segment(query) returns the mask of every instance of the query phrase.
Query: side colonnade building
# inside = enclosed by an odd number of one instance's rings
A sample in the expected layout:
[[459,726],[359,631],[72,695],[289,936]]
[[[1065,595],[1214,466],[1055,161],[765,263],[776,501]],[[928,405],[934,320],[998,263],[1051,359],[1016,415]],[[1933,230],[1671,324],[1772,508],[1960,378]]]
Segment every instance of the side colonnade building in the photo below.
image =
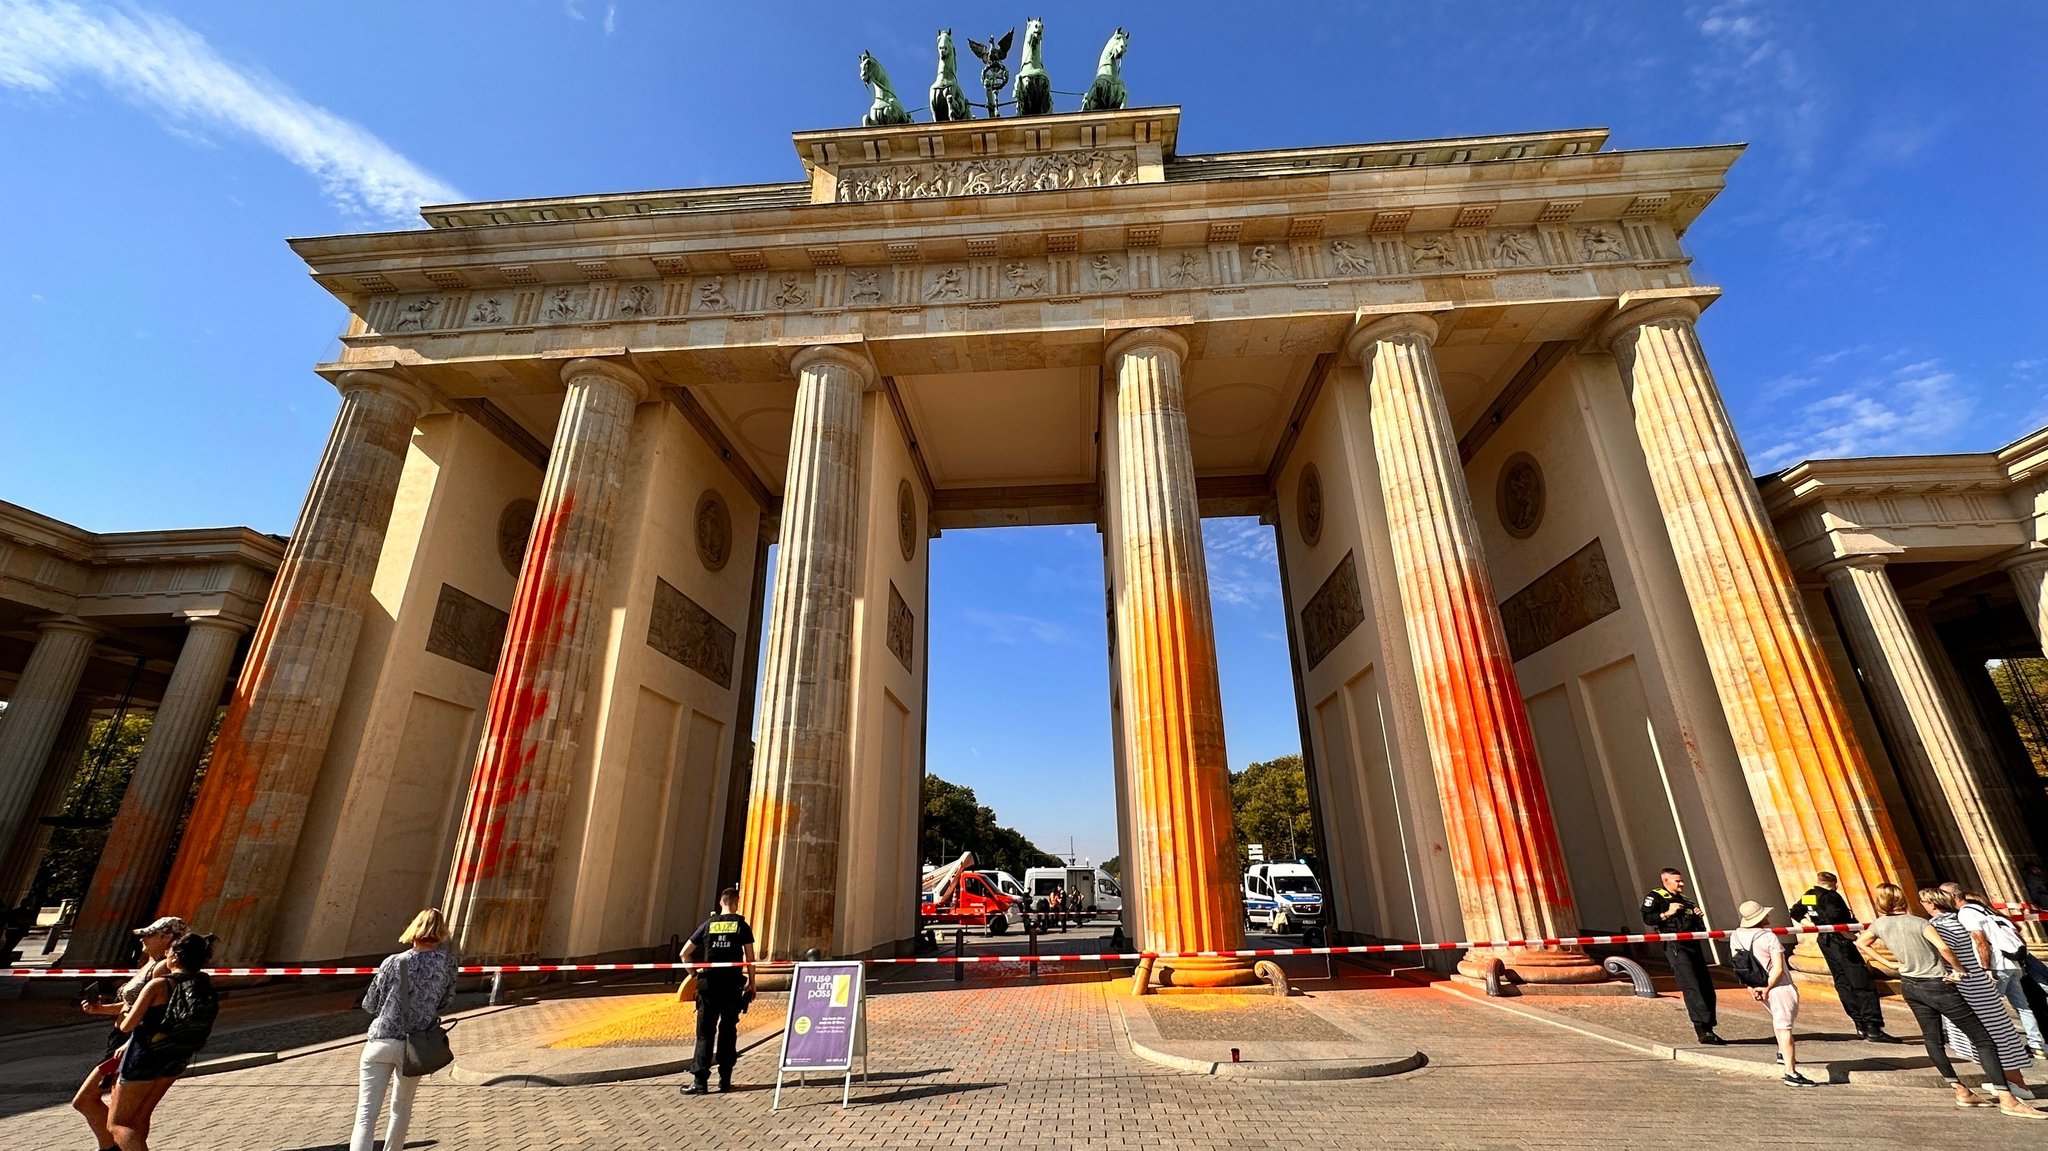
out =
[[[929,628],[929,545],[943,528],[1094,523],[1103,537],[1117,800],[1132,935],[1148,950],[1234,949],[1243,939],[1201,518],[1260,514],[1276,531],[1305,758],[1337,925],[1347,938],[1546,938],[1631,925],[1638,887],[1664,865],[1685,867],[1719,921],[1744,897],[1776,902],[1832,869],[1860,910],[1875,883],[1958,875],[2008,897],[2035,849],[2011,790],[1999,791],[1962,703],[1977,690],[1924,655],[1946,618],[1889,589],[1882,565],[1921,539],[1848,532],[1829,509],[1882,482],[1795,469],[1760,493],[1734,434],[1695,327],[1718,290],[1695,283],[1681,237],[1720,191],[1739,146],[1613,151],[1595,130],[1182,157],[1175,107],[798,133],[805,180],[787,184],[426,207],[427,230],[295,240],[312,273],[350,312],[339,359],[319,366],[343,404],[244,667],[160,906],[222,935],[223,961],[331,959],[380,952],[419,905],[444,904],[464,954],[481,960],[631,954],[695,924],[719,885],[736,880],[768,956],[895,954],[915,935]],[[1974,493],[1986,520],[1932,591],[2010,571],[2039,624],[2043,471],[2033,463]],[[1570,983],[1605,977],[1580,951],[1535,947],[1502,955],[1513,979]],[[1165,962],[1162,981],[1223,985],[1251,978],[1241,962]]]

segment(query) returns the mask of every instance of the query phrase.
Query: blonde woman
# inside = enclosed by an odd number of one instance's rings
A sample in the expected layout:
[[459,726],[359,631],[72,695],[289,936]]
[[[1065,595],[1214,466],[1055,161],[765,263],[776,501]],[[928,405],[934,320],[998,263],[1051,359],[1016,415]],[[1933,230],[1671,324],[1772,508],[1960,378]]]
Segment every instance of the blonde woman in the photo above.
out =
[[[133,932],[144,951],[141,965],[118,990],[116,999],[109,1003],[97,995],[80,1003],[81,1010],[88,1014],[121,1018],[155,977],[168,972],[170,945],[187,933],[186,922],[176,916],[164,916]],[[104,1058],[85,1078],[71,1102],[90,1126],[99,1147],[108,1148],[116,1145],[109,1126],[109,1108],[106,1097],[114,1087],[129,1034],[117,1025],[110,1028]]]
[[402,1074],[407,1034],[438,1024],[440,1015],[454,1000],[457,966],[454,954],[440,948],[449,931],[441,910],[432,908],[421,911],[399,938],[404,949],[384,959],[361,1004],[373,1017],[360,1061],[359,1098],[350,1151],[372,1151],[374,1130],[387,1088],[396,1080],[384,1145],[387,1151],[403,1149],[418,1077]]

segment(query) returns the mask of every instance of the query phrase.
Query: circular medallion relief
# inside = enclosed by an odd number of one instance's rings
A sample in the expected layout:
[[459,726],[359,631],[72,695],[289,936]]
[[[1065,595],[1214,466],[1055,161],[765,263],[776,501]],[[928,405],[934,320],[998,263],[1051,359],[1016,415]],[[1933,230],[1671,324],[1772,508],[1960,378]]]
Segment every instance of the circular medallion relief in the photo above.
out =
[[1545,484],[1542,472],[1533,457],[1526,453],[1517,453],[1509,458],[1500,475],[1497,492],[1497,511],[1502,524],[1514,538],[1528,538],[1538,529],[1545,511]]
[[714,490],[706,490],[699,499],[695,514],[695,543],[700,560],[708,571],[717,572],[725,566],[730,556],[732,527],[728,509],[722,497]]
[[911,486],[906,479],[899,482],[898,500],[899,542],[903,558],[906,562],[913,561],[916,555],[916,544],[918,532],[916,502]]
[[507,504],[501,513],[497,528],[497,544],[499,557],[507,572],[516,577],[519,573],[531,532],[537,506],[534,500],[518,499]]
[[1297,496],[1298,527],[1303,541],[1311,548],[1318,543],[1323,523],[1324,510],[1323,493],[1317,468],[1312,462],[1304,468],[1299,477]]

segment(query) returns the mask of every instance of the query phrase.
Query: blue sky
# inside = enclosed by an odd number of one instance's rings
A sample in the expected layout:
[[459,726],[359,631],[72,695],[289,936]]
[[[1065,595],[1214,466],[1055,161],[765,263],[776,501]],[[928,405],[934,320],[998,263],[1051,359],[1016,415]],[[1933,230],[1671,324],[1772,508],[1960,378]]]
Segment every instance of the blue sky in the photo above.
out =
[[[2041,252],[2048,8],[2036,3],[1827,2],[1303,4],[1279,8],[1191,3],[989,5],[577,2],[102,5],[0,0],[0,347],[0,497],[97,530],[231,523],[288,531],[336,405],[307,367],[333,353],[341,310],[306,278],[283,237],[418,224],[414,203],[796,179],[788,132],[855,123],[866,102],[854,59],[872,49],[910,94],[927,84],[933,29],[979,38],[1042,15],[1055,88],[1077,91],[1114,24],[1133,34],[1125,73],[1136,104],[1182,104],[1182,151],[1196,152],[1605,125],[1623,149],[1748,141],[1729,188],[1687,237],[1699,277],[1728,291],[1702,324],[1709,354],[1759,471],[1814,455],[1990,449],[2048,421],[2048,326],[2034,268]],[[978,789],[1003,815],[1051,848],[1073,834],[1086,854],[1112,851],[1098,538],[1087,528],[950,534],[935,545],[931,768]],[[1269,539],[1255,524],[1209,524],[1232,765],[1297,748]]]

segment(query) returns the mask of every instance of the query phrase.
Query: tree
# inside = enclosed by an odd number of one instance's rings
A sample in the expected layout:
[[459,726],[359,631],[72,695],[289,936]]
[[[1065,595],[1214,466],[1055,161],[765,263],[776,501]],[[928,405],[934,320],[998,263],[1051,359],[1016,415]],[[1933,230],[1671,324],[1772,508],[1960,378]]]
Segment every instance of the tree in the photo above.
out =
[[978,802],[972,789],[926,774],[923,783],[923,825],[919,850],[925,859],[936,864],[947,863],[964,851],[973,851],[980,867],[991,870],[1005,870],[1021,876],[1029,867],[1059,866],[1064,861],[1043,851],[1017,831],[997,824],[994,811]]
[[2013,721],[2013,725],[2037,774],[2048,776],[2048,659],[2020,658],[1992,661],[1987,670]]
[[1120,854],[1109,858],[1100,865],[1103,870],[1113,877],[1121,880],[1121,861]]
[[1294,859],[1308,852],[1313,842],[1312,828],[1303,758],[1296,753],[1268,761],[1251,763],[1244,771],[1231,773],[1231,792],[1233,817],[1241,867],[1249,864],[1248,844],[1263,843],[1267,859]]

